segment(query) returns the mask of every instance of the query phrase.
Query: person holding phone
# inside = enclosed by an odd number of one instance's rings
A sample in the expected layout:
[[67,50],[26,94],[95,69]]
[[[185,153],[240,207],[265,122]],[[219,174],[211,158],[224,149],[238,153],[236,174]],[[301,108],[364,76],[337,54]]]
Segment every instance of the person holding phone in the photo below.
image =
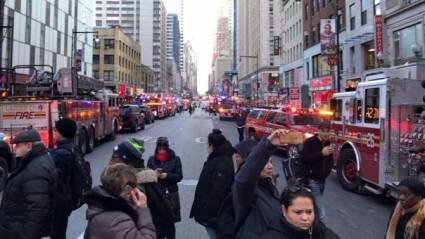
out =
[[303,181],[309,189],[310,188],[315,198],[315,202],[318,212],[319,220],[323,221],[325,217],[325,211],[323,203],[323,197],[325,186],[325,182],[331,171],[333,166],[333,154],[335,146],[330,143],[330,124],[327,122],[322,122],[318,128],[318,133],[314,136],[309,138],[304,142],[302,151],[300,152],[300,156],[303,167]]
[[147,206],[147,200],[146,195],[137,188],[137,178],[135,169],[129,165],[118,163],[119,164],[110,165],[105,168],[101,175],[101,186],[96,187],[87,194],[86,198],[88,206],[86,216],[88,223],[85,233],[84,238],[89,239],[118,238],[125,239],[156,239],[156,234],[155,229],[150,212]]
[[161,190],[166,199],[169,201],[173,214],[173,218],[172,222],[165,225],[162,225],[160,230],[158,230],[158,239],[175,239],[175,227],[174,223],[181,221],[180,210],[180,204],[179,191],[177,183],[181,181],[183,177],[181,161],[174,151],[170,148],[168,138],[166,137],[158,137],[156,145],[155,154],[149,158],[147,165],[149,168],[156,171],[158,178],[158,183]]

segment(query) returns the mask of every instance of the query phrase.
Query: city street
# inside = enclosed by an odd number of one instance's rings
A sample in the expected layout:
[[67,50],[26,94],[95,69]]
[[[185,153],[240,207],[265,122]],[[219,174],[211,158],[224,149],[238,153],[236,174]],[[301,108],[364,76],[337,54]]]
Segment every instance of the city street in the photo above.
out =
[[[228,121],[219,121],[217,117],[210,116],[198,109],[191,117],[187,111],[173,117],[157,121],[153,124],[147,125],[146,129],[135,134],[120,134],[115,141],[105,143],[97,147],[94,152],[85,157],[91,162],[93,179],[95,185],[99,184],[99,177],[102,170],[109,160],[113,146],[129,137],[136,137],[144,139],[146,148],[144,155],[145,161],[153,153],[156,137],[161,136],[168,136],[171,146],[182,159],[184,179],[180,184],[180,192],[182,211],[182,222],[177,224],[177,239],[204,239],[208,238],[204,228],[188,218],[196,185],[203,163],[207,159],[206,138],[213,127],[220,128],[233,144],[237,142],[237,134],[234,122]],[[343,190],[337,181],[336,175],[332,174],[328,179],[325,192],[325,204],[327,212],[327,225],[335,231],[344,239],[369,239],[383,238],[389,215],[393,204],[393,200],[372,195],[358,195]],[[84,229],[86,225],[85,214],[86,207],[73,212],[68,222],[68,238],[72,239],[83,238]],[[275,173],[282,175],[279,158],[274,158]],[[280,191],[284,183],[279,179],[278,185]]]

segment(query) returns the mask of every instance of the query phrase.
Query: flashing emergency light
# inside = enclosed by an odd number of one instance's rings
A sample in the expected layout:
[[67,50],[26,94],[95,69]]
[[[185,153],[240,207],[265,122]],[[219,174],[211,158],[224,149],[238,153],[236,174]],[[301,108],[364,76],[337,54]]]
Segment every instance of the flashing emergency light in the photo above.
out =
[[297,108],[295,107],[291,107],[291,112],[295,113],[297,110]]
[[333,112],[328,110],[320,110],[319,113],[320,115],[327,116],[333,116]]
[[224,109],[223,108],[219,108],[219,112],[222,113],[224,112]]

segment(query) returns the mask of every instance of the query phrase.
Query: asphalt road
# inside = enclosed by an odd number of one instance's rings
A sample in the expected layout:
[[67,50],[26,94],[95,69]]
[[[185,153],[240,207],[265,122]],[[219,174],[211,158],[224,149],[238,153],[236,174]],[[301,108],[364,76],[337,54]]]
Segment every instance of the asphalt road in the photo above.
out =
[[[109,161],[113,146],[129,137],[137,137],[145,140],[146,150],[144,154],[145,159],[152,155],[157,137],[168,136],[171,146],[182,159],[184,179],[179,185],[180,190],[182,221],[177,224],[177,239],[208,239],[204,228],[189,218],[189,214],[197,182],[203,163],[207,159],[206,138],[212,128],[220,128],[234,145],[237,141],[237,133],[234,122],[228,121],[219,121],[217,117],[210,116],[206,113],[197,110],[192,116],[185,112],[164,120],[158,120],[153,124],[147,125],[145,130],[132,134],[120,134],[115,141],[102,144],[97,147],[94,152],[86,156],[91,163],[93,177],[95,185],[99,184],[99,177],[102,170]],[[337,181],[336,175],[332,174],[327,181],[325,192],[325,205],[327,212],[326,224],[344,239],[370,239],[383,238],[388,218],[394,201],[380,196],[354,194],[343,190]],[[86,207],[73,212],[69,220],[67,236],[71,239],[82,238],[86,224],[85,215]],[[274,156],[275,173],[282,175],[280,159]],[[278,189],[282,190],[285,184],[281,175],[278,179]]]

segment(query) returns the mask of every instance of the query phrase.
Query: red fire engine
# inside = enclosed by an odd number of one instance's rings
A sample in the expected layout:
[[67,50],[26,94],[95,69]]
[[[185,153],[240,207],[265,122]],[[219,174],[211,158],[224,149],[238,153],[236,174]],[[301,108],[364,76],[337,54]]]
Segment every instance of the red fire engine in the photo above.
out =
[[416,165],[417,159],[410,159],[409,149],[417,141],[424,142],[425,126],[417,126],[420,121],[416,116],[423,107],[422,97],[424,92],[419,80],[407,78],[414,74],[404,69],[380,69],[372,73],[364,75],[364,81],[359,83],[356,90],[351,92],[337,93],[333,96],[331,107],[334,112],[334,116],[331,122],[333,133],[332,141],[336,144],[336,151],[334,155],[338,179],[344,188],[351,191],[356,191],[361,187],[373,193],[380,194],[387,192],[393,193],[392,189],[400,180],[409,175],[424,175]]
[[147,102],[146,104],[151,110],[155,118],[159,119],[164,118],[168,116],[168,110],[166,106],[166,102],[165,101],[163,102],[161,98],[153,96],[151,96]]
[[3,139],[7,142],[15,135],[19,132],[29,127],[37,129],[40,133],[43,143],[50,148],[55,146],[55,123],[58,119],[67,117],[76,121],[78,127],[76,141],[83,153],[91,152],[95,145],[95,141],[109,136],[113,139],[118,129],[119,101],[119,96],[106,89],[101,89],[104,84],[88,77],[78,76],[76,81],[78,88],[78,97],[73,94],[71,75],[71,69],[61,69],[54,75],[53,79],[40,78],[37,74],[32,76],[26,84],[26,95],[16,95],[13,91],[10,97],[0,99],[0,131],[3,135]]

